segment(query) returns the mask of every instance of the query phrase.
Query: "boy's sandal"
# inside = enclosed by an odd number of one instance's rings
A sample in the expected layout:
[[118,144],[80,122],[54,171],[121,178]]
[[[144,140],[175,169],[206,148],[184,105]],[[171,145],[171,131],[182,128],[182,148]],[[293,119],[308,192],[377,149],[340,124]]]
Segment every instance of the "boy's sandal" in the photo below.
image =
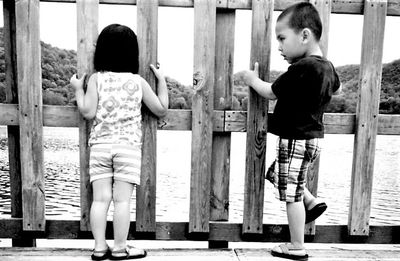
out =
[[106,248],[108,249],[102,250],[93,250],[91,257],[92,260],[104,260],[109,258],[111,254],[111,251],[109,247]]
[[128,246],[124,249],[113,251],[112,252],[110,258],[110,260],[119,260],[134,259],[143,258],[147,256],[147,252],[145,250],[137,248],[130,246]]
[[297,260],[304,261],[308,260],[308,254],[307,254],[305,249],[303,248],[296,248],[294,247],[290,244],[282,244],[280,245],[275,247],[271,250],[271,254],[274,256],[293,260]]
[[311,222],[315,220],[320,216],[326,211],[327,207],[326,203],[322,203],[324,202],[316,204],[313,208],[309,209],[311,210],[306,210],[306,215],[305,222],[306,224]]

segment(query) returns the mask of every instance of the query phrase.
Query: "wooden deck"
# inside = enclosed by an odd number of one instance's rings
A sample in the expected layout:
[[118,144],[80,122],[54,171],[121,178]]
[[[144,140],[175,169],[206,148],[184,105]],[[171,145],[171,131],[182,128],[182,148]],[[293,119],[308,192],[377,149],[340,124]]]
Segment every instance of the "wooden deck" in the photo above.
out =
[[[251,261],[286,260],[275,257],[271,257],[270,248],[230,248],[228,249],[148,249],[148,256],[141,260],[152,261],[187,261],[212,260],[225,261],[232,260]],[[366,261],[371,260],[387,261],[396,260],[400,260],[400,245],[339,245],[319,244],[316,246],[308,245],[310,260],[321,261],[358,260]],[[56,261],[72,260],[76,261],[83,260],[90,260],[91,249],[86,248],[82,249],[72,248],[18,248],[4,247],[0,249],[0,260],[5,261],[33,261],[37,260]]]

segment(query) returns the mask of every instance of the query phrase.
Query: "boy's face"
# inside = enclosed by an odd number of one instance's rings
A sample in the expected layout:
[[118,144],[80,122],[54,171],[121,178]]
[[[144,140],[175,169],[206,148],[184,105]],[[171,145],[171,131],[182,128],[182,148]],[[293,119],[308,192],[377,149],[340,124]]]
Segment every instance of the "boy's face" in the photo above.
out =
[[305,47],[303,43],[303,36],[302,31],[297,33],[293,29],[289,27],[288,21],[290,16],[286,16],[277,22],[275,29],[276,36],[279,43],[279,50],[286,61],[291,64],[301,58],[305,55]]

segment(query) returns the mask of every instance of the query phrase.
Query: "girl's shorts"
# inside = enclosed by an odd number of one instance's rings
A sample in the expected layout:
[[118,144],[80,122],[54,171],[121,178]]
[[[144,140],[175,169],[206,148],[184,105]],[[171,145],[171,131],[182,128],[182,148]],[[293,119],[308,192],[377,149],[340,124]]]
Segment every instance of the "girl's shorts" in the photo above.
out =
[[276,189],[276,198],[281,201],[290,202],[298,202],[303,200],[304,190],[308,169],[311,164],[319,154],[320,148],[318,144],[319,139],[298,140],[278,138],[276,151],[278,152],[275,160],[269,168],[266,174],[266,178],[273,184]]
[[118,144],[92,144],[90,151],[90,182],[100,179],[107,178],[112,178],[115,180],[123,181],[136,184],[140,184],[141,158],[142,153],[141,150],[141,146]]

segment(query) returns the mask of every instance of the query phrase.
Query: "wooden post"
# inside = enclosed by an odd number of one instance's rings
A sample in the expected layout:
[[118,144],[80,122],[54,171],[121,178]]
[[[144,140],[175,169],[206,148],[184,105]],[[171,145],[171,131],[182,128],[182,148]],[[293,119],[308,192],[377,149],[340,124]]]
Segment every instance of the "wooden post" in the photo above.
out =
[[[77,0],[77,59],[78,75],[81,77],[85,72],[89,77],[94,70],[93,57],[98,34],[98,10],[99,0]],[[90,208],[92,201],[92,189],[89,178],[89,163],[90,151],[88,145],[89,134],[91,125],[91,121],[85,120],[80,114],[79,119],[79,141],[80,163],[80,180],[81,202],[81,214],[80,227],[82,231],[90,231]]]
[[[214,97],[214,109],[219,110],[228,110],[232,109],[233,71],[234,60],[235,19],[236,11],[231,9],[217,9],[216,24],[215,82]],[[214,132],[212,146],[212,167],[210,201],[210,220],[215,221],[229,221],[229,194],[230,164],[231,136],[231,132]],[[225,241],[209,241],[209,248],[227,248],[229,243]]]
[[[140,186],[138,187],[136,204],[137,208],[136,213],[136,231],[145,232],[155,232],[156,228],[156,219],[155,221],[156,211],[156,146],[157,120],[147,108],[143,110],[143,124],[142,128],[143,134],[142,157]],[[147,80],[154,90],[156,90],[156,79],[149,66],[149,64],[157,64],[158,23],[158,0],[138,0],[137,5],[137,14],[139,53],[140,74]]]
[[213,96],[214,78],[215,56],[215,34],[216,12],[216,1],[212,0],[194,0],[194,67],[193,86],[194,90],[192,106],[192,144],[190,205],[189,218],[189,232],[209,232],[210,206],[210,189],[211,165],[213,125],[212,121],[213,117]]
[[[332,0],[310,0],[311,3],[316,6],[319,12],[321,18],[323,29],[321,38],[320,42],[320,46],[325,57],[327,56],[328,48],[329,29],[330,21],[330,16],[332,4]],[[308,171],[307,176],[307,181],[306,185],[312,195],[317,196],[318,186],[319,167],[320,161],[320,156],[318,156],[311,167]],[[305,225],[305,235],[315,235],[315,221],[312,222]]]
[[[215,68],[214,110],[230,110],[232,107],[233,69],[235,26],[235,10],[225,9],[217,9],[216,24],[216,43]],[[210,219],[213,221],[228,221],[229,215],[229,185],[230,163],[230,152],[231,132],[214,132],[212,150],[212,165],[210,211]]]
[[[263,230],[264,185],[265,175],[266,137],[267,131],[267,123],[268,101],[259,95],[251,88],[249,88],[249,95],[247,125],[246,154],[246,163],[244,203],[243,228],[242,233],[254,233],[261,234]],[[271,43],[271,33],[272,15],[274,7],[273,0],[261,0],[263,1],[252,0],[252,36],[250,66],[253,69],[255,61],[259,63],[259,77],[265,81],[269,81],[269,74]]]
[[[18,90],[17,67],[16,27],[15,4],[15,0],[5,0],[3,3],[3,10],[4,28],[3,32],[4,40],[5,65],[6,85],[6,103],[14,104],[18,104]],[[20,130],[19,126],[7,126],[8,147],[9,163],[10,184],[11,202],[11,218],[23,218],[22,205],[22,192],[21,169],[20,144],[20,138],[19,136]],[[32,247],[36,246],[36,240],[28,237],[12,238],[12,246],[17,247]]]
[[348,224],[349,235],[368,236],[369,232],[369,224],[373,178],[373,174],[375,150],[378,120],[380,91],[381,85],[382,63],[383,46],[385,26],[385,22],[387,10],[387,0],[366,0],[364,7],[364,17],[362,51],[359,85],[359,98],[357,106],[355,139],[354,140],[353,161],[351,185],[350,206]]
[[22,0],[16,2],[15,11],[16,11],[17,59],[18,83],[19,116],[20,134],[21,163],[22,185],[23,221],[23,229],[31,231],[45,231],[45,197],[43,159],[43,126],[42,103],[41,64],[40,34],[39,27],[39,0]]

